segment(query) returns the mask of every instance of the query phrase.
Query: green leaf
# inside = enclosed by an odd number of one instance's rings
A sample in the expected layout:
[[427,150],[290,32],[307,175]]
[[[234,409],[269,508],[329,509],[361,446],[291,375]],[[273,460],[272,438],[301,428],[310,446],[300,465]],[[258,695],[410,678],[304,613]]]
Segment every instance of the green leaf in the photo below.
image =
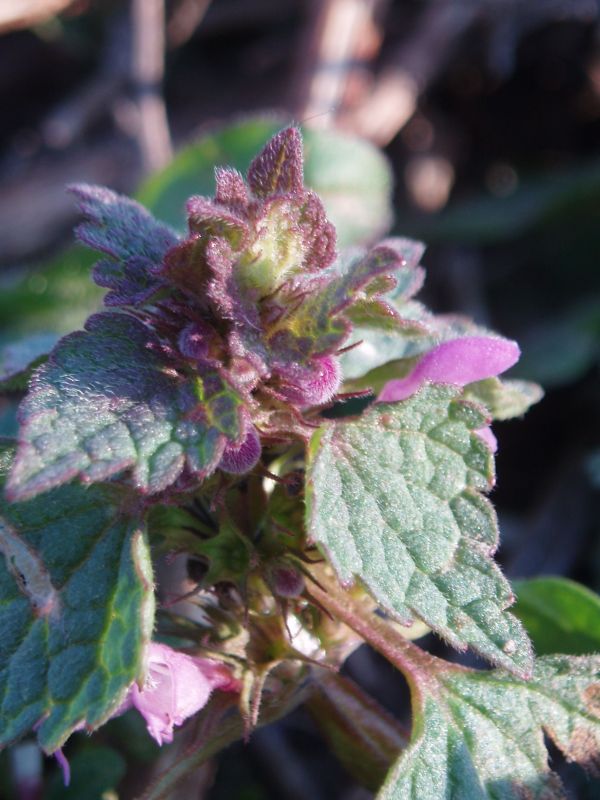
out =
[[[329,217],[336,227],[340,247],[374,240],[389,228],[391,221],[391,172],[385,157],[368,142],[338,133],[304,129],[305,184],[321,196]],[[166,169],[150,178],[139,191],[136,197],[159,218],[181,229],[184,223],[183,211],[188,197],[195,194],[212,195],[214,191],[214,167],[228,165],[245,173],[253,157],[275,133],[290,121],[254,118],[235,123],[205,136],[180,152]]]
[[513,588],[517,596],[514,612],[524,624],[532,640],[535,651],[538,655],[557,653],[580,655],[600,652],[600,597],[585,587],[573,581],[558,577],[545,577],[527,580],[513,581]]
[[56,344],[58,336],[52,333],[37,333],[29,336],[17,342],[11,343],[0,347],[0,391],[4,392],[21,391],[26,389],[29,380],[34,369],[46,361],[48,354]]
[[3,339],[15,341],[21,336],[28,336],[35,332],[52,332],[64,334],[82,326],[88,316],[100,308],[104,291],[91,281],[91,268],[98,255],[80,246],[74,246],[47,264],[6,276],[0,280],[0,323],[3,333]]
[[416,325],[411,335],[398,331],[390,333],[357,326],[353,328],[350,344],[359,343],[353,348],[342,354],[341,361],[344,379],[351,382],[351,386],[362,385],[372,385],[371,379],[376,370],[382,370],[385,376],[386,367],[390,374],[381,382],[381,386],[389,379],[403,377],[405,373],[398,375],[390,364],[397,364],[420,355],[432,345],[432,337],[419,330]]
[[7,744],[35,728],[40,745],[48,752],[56,750],[81,723],[92,730],[106,720],[122,700],[128,686],[141,675],[142,648],[151,634],[153,618],[152,574],[145,536],[138,520],[119,510],[124,497],[113,489],[94,487],[87,489],[71,485],[53,491],[40,499],[9,505],[0,501],[0,653],[0,745]]
[[383,608],[407,625],[416,615],[460,650],[469,646],[493,662],[522,675],[530,674],[532,659],[529,641],[519,621],[505,610],[513,601],[512,590],[491,557],[497,548],[498,536],[495,514],[489,501],[479,493],[491,487],[493,464],[489,449],[473,431],[485,424],[485,418],[479,409],[457,401],[454,387],[429,385],[402,403],[376,405],[357,420],[332,422],[315,433],[309,448],[307,471],[307,529],[310,537],[324,549],[343,583],[358,577]]
[[[271,335],[271,340],[276,340],[281,330],[293,332],[297,342],[302,342],[299,353],[310,348],[312,352],[330,352],[347,337],[348,324],[344,317],[357,299],[364,304],[380,303],[378,317],[386,315],[391,327],[401,331],[405,327],[412,329],[411,325],[400,318],[395,309],[374,296],[369,285],[375,282],[377,291],[382,279],[389,278],[395,270],[409,264],[414,268],[418,263],[422,250],[421,244],[401,239],[387,239],[363,255],[340,260],[337,271],[330,274],[328,282],[309,296],[295,311],[284,317]],[[304,343],[304,339],[311,339],[311,343]]]
[[436,797],[457,800],[559,800],[566,797],[559,777],[549,769],[543,733],[547,735],[568,758],[592,769],[598,762],[600,751],[600,658],[554,656],[538,659],[531,681],[526,682],[502,671],[480,672],[445,665],[413,694],[415,704],[413,737],[409,748],[403,753],[377,796],[378,800],[431,800]]
[[[186,464],[195,475],[204,476],[217,467],[226,439],[234,439],[241,434],[237,397],[219,382],[211,381],[208,389],[199,378],[194,382],[169,371],[154,334],[137,319],[121,314],[99,314],[89,319],[85,331],[72,334],[60,342],[47,364],[40,368],[20,409],[21,423],[20,444],[7,488],[12,499],[24,499],[77,477],[86,482],[100,481],[133,466],[133,481],[140,491],[152,494],[165,489],[177,479]],[[200,403],[205,414],[203,419],[186,418]]]
[[542,388],[533,382],[520,380],[500,380],[497,376],[468,385],[465,389],[463,395],[465,399],[480,403],[487,408],[492,418],[496,420],[506,420],[523,415],[533,405],[541,400],[544,394]]

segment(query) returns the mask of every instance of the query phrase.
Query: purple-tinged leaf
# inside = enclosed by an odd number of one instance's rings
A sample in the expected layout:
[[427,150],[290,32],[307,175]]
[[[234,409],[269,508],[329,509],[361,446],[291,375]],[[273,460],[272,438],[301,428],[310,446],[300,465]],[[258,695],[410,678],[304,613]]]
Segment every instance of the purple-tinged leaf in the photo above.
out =
[[227,441],[237,441],[244,434],[240,413],[241,401],[219,376],[209,375],[193,379],[182,378],[166,363],[155,335],[139,321],[121,314],[100,314],[89,319],[85,331],[72,334],[61,341],[48,362],[34,376],[29,393],[20,407],[21,426],[19,447],[7,489],[11,499],[26,499],[75,478],[86,482],[103,481],[131,467],[133,483],[141,492],[151,494],[164,490],[176,481],[186,467],[199,480],[216,468]]
[[235,268],[236,278],[247,293],[257,301],[282,291],[286,294],[292,294],[303,289],[308,274],[322,271],[331,265],[335,258],[335,230],[327,218],[320,200],[314,193],[303,191],[292,194],[276,194],[252,205],[250,217],[253,233],[250,245],[239,255]]
[[269,296],[293,276],[302,271],[306,257],[305,246],[305,233],[300,226],[301,205],[297,197],[290,195],[279,195],[268,199],[257,207],[254,222],[255,233],[251,245],[241,256],[236,264],[235,269],[241,285],[246,292],[257,300]]
[[164,285],[158,274],[165,253],[177,243],[179,237],[170,227],[155,220],[149,212],[136,202],[102,187],[77,185],[69,188],[77,198],[79,208],[87,220],[77,227],[76,234],[80,241],[93,249],[104,253],[111,258],[99,260],[94,269],[93,275],[96,284],[110,289],[105,298],[106,305],[113,306],[142,304]]
[[281,131],[271,139],[263,150],[252,162],[248,171],[248,184],[256,197],[263,198],[276,194],[286,194],[303,191],[303,165],[302,142],[300,131],[294,127],[289,127]]
[[222,369],[199,364],[199,374],[194,386],[195,396],[199,402],[194,411],[194,418],[202,419],[212,429],[218,432],[225,437],[228,443],[238,446],[244,441],[247,430],[247,415],[242,399],[235,391],[232,386],[232,382]]
[[199,235],[194,235],[183,241],[178,243],[165,254],[164,261],[161,270],[164,280],[176,286],[185,292],[199,299],[204,298],[209,277],[209,270],[206,261],[206,241]]
[[219,467],[228,473],[237,474],[242,474],[253,468],[260,458],[261,452],[261,446],[259,437],[256,429],[252,427],[241,445],[237,446],[233,444],[226,445]]
[[[316,284],[314,289],[299,306],[280,322],[271,338],[274,346],[280,347],[283,340],[286,348],[292,351],[291,340],[296,339],[298,343],[297,351],[316,355],[333,352],[341,346],[351,328],[344,312],[357,302],[378,302],[380,306],[384,303],[383,299],[375,298],[369,288],[372,281],[377,280],[380,287],[389,286],[389,282],[381,283],[381,277],[393,274],[395,270],[407,266],[409,261],[420,257],[420,251],[409,248],[405,257],[406,240],[390,239],[369,251],[366,255],[354,258],[344,272],[322,277],[322,289]],[[389,320],[396,318],[396,313],[390,305]],[[403,322],[398,318],[398,329],[402,328]]]
[[235,257],[231,247],[227,240],[222,238],[214,238],[207,243],[205,257],[209,272],[206,290],[206,296],[211,302],[217,318],[230,321],[240,326],[256,330],[261,329],[257,308],[245,294],[239,284],[238,277],[234,271],[234,263]]
[[198,196],[194,196],[187,201],[187,209],[189,226],[191,234],[199,234],[204,237],[221,237],[225,238],[233,250],[239,250],[245,246],[250,235],[250,231],[248,225],[244,219],[226,207],[216,203],[209,198]]
[[180,243],[166,254],[163,270],[164,278],[191,296],[198,308],[212,316],[219,321],[217,327],[222,328],[221,322],[226,320],[247,327],[260,330],[260,325],[257,309],[243,293],[239,284],[238,277],[234,272],[234,266],[237,256],[229,240],[221,236],[206,236],[196,233],[188,239]]
[[337,359],[331,356],[323,356],[312,360],[307,366],[300,364],[292,363],[278,366],[280,381],[278,388],[279,393],[292,402],[301,406],[320,405],[329,402],[339,388],[341,381],[341,370]]
[[243,177],[236,169],[217,167],[215,170],[215,177],[216,189],[215,198],[216,202],[228,206],[233,209],[240,210],[247,208],[249,200],[247,187]]
[[381,298],[360,298],[344,314],[351,321],[353,325],[392,333],[406,330],[413,331],[416,324],[410,320],[404,320],[397,309]]
[[299,221],[299,225],[302,233],[304,253],[303,267],[308,272],[316,272],[330,266],[336,258],[336,233],[335,228],[327,218],[325,209],[319,197],[313,192],[308,191],[305,195]]
[[422,285],[424,278],[424,270],[418,265],[425,247],[419,242],[406,239],[395,238],[383,243],[387,244],[402,253],[403,262],[394,270],[393,274],[383,274],[376,277],[366,286],[361,294],[344,313],[354,326],[368,329],[400,334],[413,333],[417,330],[424,332],[424,328],[413,320],[405,318],[405,303]]

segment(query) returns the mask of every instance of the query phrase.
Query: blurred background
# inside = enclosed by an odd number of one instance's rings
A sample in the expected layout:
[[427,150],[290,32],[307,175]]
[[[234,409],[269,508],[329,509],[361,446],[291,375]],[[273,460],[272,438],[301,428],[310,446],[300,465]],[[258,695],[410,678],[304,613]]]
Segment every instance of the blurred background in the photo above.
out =
[[[544,574],[567,576],[600,591],[600,546],[597,489],[600,485],[599,386],[600,320],[600,1],[591,0],[164,0],[0,0],[0,368],[16,338],[34,333],[44,343],[80,324],[101,298],[88,279],[94,257],[71,244],[76,215],[64,185],[74,182],[100,183],[139,198],[170,223],[183,226],[183,201],[189,193],[212,193],[212,165],[233,163],[242,170],[272,132],[295,120],[307,130],[307,182],[323,194],[344,243],[365,244],[387,230],[425,240],[427,279],[421,298],[437,312],[460,312],[520,342],[524,356],[512,375],[540,382],[547,396],[521,420],[498,424],[498,483],[493,495],[503,532],[500,560],[510,579]],[[373,796],[332,759],[327,761],[314,724],[305,712],[301,712],[228,751],[218,768],[213,764],[176,796],[236,800],[362,800]],[[135,722],[124,717],[72,751],[74,785],[66,791],[52,770],[43,798],[133,797],[155,769],[156,752],[144,733],[131,733]],[[400,718],[408,715],[406,687],[392,669],[364,647],[349,660],[346,671]],[[600,787],[562,768],[574,797],[600,797]],[[14,431],[14,403],[0,400],[0,436]],[[15,797],[7,756],[1,758],[0,796]],[[428,646],[446,657],[455,657],[432,640]]]

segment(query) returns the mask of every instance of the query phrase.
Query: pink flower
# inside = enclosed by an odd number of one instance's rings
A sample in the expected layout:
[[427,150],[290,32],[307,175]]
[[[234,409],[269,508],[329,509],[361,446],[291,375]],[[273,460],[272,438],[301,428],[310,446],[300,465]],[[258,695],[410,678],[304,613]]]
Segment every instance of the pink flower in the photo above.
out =
[[[520,355],[520,350],[516,342],[498,337],[465,337],[444,342],[427,352],[405,378],[387,381],[378,397],[376,402],[394,402],[408,398],[420,389],[424,383],[450,384],[459,387],[488,378],[497,376],[516,363]],[[496,439],[488,426],[476,432],[494,453],[496,449]]]
[[[213,690],[239,691],[239,683],[224,664],[210,659],[193,657],[162,644],[151,641],[146,652],[147,672],[144,686],[140,689],[136,683],[131,685],[124,700],[111,716],[118,716],[133,707],[141,713],[145,720],[148,731],[159,745],[173,741],[173,727],[179,725],[206,705]],[[53,753],[63,773],[64,786],[68,786],[70,781],[70,765],[61,748]],[[82,723],[73,730],[81,730],[86,726]]]
[[463,387],[470,383],[499,375],[517,362],[520,355],[520,350],[516,342],[498,337],[465,337],[444,342],[434,348],[423,356],[409,375],[403,378],[388,381],[377,398],[377,402],[392,402],[405,399],[415,393],[425,382],[454,385],[458,387]]
[[149,733],[160,745],[173,740],[173,727],[179,725],[206,705],[213,690],[237,691],[239,687],[229,670],[224,664],[209,659],[193,657],[162,644],[151,642],[148,648],[148,670],[144,686],[140,689],[136,683],[131,686],[123,704],[118,709],[115,715],[123,712],[133,706],[143,715]]

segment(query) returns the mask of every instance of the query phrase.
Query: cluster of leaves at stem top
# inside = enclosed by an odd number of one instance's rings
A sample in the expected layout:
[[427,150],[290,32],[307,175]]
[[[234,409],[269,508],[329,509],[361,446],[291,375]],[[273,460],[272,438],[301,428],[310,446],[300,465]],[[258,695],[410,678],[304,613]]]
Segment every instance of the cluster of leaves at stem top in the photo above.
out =
[[133,201],[98,187],[73,186],[86,221],[77,228],[78,239],[106,255],[93,269],[96,282],[109,289],[104,302],[120,312],[102,313],[89,319],[85,331],[68,336],[55,348],[48,363],[36,373],[20,412],[20,443],[7,491],[11,499],[22,500],[77,477],[87,483],[118,476],[146,496],[194,488],[217,469],[234,474],[247,472],[258,461],[263,444],[307,438],[303,409],[328,402],[340,386],[341,372],[336,354],[349,337],[353,315],[367,317],[388,330],[404,325],[397,311],[380,296],[395,285],[391,273],[400,268],[416,267],[422,247],[402,240],[391,240],[342,266],[336,264],[335,232],[318,197],[303,186],[302,147],[299,132],[292,127],[276,135],[250,166],[246,182],[236,170],[216,169],[216,197],[192,197],[187,204],[189,235],[183,240]]
[[[404,625],[418,617],[459,649],[470,647],[523,680],[532,675],[532,652],[522,624],[507,610],[514,597],[493,560],[498,538],[494,512],[485,495],[494,481],[490,420],[519,414],[540,396],[529,385],[505,384],[496,377],[518,358],[518,346],[456,320],[437,320],[411,298],[422,283],[421,244],[392,238],[363,253],[337,254],[335,232],[317,195],[304,186],[300,131],[289,127],[276,135],[250,165],[246,178],[233,169],[217,168],[215,198],[193,197],[187,203],[189,233],[182,237],[135,202],[100,187],[72,187],[85,220],[76,230],[79,240],[104,254],[92,272],[96,282],[107,289],[106,310],[89,318],[84,330],[63,338],[34,373],[19,411],[20,429],[15,455],[6,451],[6,499],[0,504],[1,602],[5,630],[0,661],[1,745],[38,725],[41,745],[52,752],[78,727],[92,729],[118,710],[132,682],[144,676],[143,656],[153,626],[152,582],[145,536],[146,521],[166,538],[168,546],[208,560],[202,586],[234,585],[242,598],[237,620],[246,637],[224,646],[217,629],[231,614],[216,591],[210,607],[221,657],[252,666],[240,676],[242,711],[255,723],[266,676],[287,657],[339,663],[360,637],[331,635],[327,614],[312,618],[313,651],[301,653],[286,638],[288,602],[301,628],[306,610],[321,614],[303,577],[319,580],[318,569],[306,566],[324,553],[342,583],[351,585]],[[381,389],[380,401],[358,416],[333,419],[324,412],[349,391],[372,397]],[[265,616],[260,592],[278,598]],[[280,481],[273,491],[265,488],[265,474]],[[99,569],[103,578],[94,582],[88,575]]]

